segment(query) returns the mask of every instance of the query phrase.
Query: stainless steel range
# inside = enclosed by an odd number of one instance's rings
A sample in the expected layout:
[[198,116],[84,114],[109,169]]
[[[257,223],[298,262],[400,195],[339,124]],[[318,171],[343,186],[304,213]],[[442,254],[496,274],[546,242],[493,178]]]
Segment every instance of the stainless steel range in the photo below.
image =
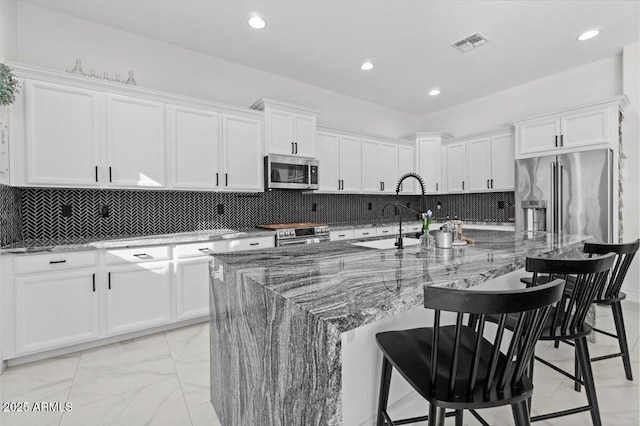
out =
[[276,231],[276,246],[282,246],[308,244],[328,242],[330,237],[328,224],[318,223],[290,223],[288,224],[277,224],[257,225],[257,227]]

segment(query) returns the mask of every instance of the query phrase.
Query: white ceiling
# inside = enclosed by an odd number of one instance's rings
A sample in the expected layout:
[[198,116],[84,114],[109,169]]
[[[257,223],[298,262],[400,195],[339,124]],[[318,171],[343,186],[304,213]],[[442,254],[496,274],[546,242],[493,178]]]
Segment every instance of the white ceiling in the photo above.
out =
[[[465,102],[511,87],[605,58],[620,54],[622,47],[640,40],[640,1],[550,0],[509,1],[353,0],[237,1],[201,0],[24,0],[30,3],[231,61],[414,114],[423,114]],[[455,50],[451,44],[478,31],[491,42],[465,54]],[[267,21],[267,27],[259,32],[247,26],[248,17],[257,12]],[[601,30],[600,35],[591,41],[578,42],[575,37],[593,27]],[[360,71],[361,63],[368,58],[376,65],[372,71]],[[443,92],[435,98],[426,93],[437,86]]]

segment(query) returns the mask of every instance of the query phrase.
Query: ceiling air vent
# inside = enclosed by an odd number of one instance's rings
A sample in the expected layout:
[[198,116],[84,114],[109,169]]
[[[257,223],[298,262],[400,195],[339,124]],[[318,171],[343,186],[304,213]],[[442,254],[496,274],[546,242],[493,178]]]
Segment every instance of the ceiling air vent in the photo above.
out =
[[464,53],[489,42],[490,41],[479,33],[475,33],[467,37],[452,44],[452,46]]

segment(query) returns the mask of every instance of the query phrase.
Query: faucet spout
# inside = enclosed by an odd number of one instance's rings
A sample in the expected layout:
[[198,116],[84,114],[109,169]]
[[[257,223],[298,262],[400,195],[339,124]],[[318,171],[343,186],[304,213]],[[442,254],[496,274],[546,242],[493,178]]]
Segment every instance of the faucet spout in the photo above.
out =
[[[416,213],[421,214],[421,213],[399,203],[399,195],[401,187],[403,181],[410,177],[415,178],[419,183],[421,188],[422,200],[422,212],[426,211],[426,204],[425,187],[424,182],[421,176],[414,172],[410,172],[403,175],[399,180],[396,187],[396,195],[397,199],[395,203],[396,206],[400,206]],[[403,215],[399,214],[399,233],[397,241],[395,245],[399,249],[403,249],[402,226],[402,216]]]

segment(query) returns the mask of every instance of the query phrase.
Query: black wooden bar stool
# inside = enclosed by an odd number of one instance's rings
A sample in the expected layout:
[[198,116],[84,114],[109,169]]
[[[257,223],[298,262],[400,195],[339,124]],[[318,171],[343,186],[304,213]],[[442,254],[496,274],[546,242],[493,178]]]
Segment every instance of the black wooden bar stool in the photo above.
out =
[[[597,296],[602,293],[606,280],[615,258],[612,253],[601,257],[574,259],[544,258],[526,258],[526,270],[533,273],[531,288],[536,288],[543,281],[550,279],[562,278],[573,283],[569,290],[565,289],[561,301],[555,306],[545,325],[540,340],[550,340],[571,343],[575,345],[577,362],[576,367],[577,371],[574,376],[537,356],[534,358],[556,371],[585,386],[588,404],[585,406],[532,417],[530,421],[544,420],[589,411],[591,415],[594,426],[601,426],[601,421],[595,386],[586,339],[593,329],[585,321],[590,306]],[[533,363],[532,361],[530,374],[533,375]]]
[[[462,426],[462,410],[466,409],[487,425],[474,410],[506,405],[511,405],[516,426],[529,425],[529,412],[526,401],[533,393],[532,382],[526,372],[534,353],[535,346],[554,303],[559,301],[563,293],[564,281],[557,280],[531,288],[503,291],[458,290],[438,287],[424,287],[424,307],[435,310],[433,327],[383,332],[376,335],[377,343],[383,354],[377,425],[399,425],[429,420],[429,426],[444,425],[444,416],[455,415],[457,425]],[[387,405],[392,372],[394,367],[419,394],[429,402],[429,415],[393,421],[387,414]],[[488,315],[499,316],[495,338],[482,337]],[[440,324],[441,311],[457,312],[455,325]],[[508,317],[515,320],[513,333],[504,333]],[[464,314],[471,314],[473,321],[464,325]],[[502,342],[508,342],[508,348],[504,353],[500,350]],[[445,414],[446,408],[455,411]]]
[[[592,362],[618,357],[622,358],[624,370],[627,380],[633,380],[629,350],[627,341],[621,302],[626,298],[626,294],[620,290],[627,272],[640,245],[640,239],[632,243],[618,244],[586,243],[583,250],[591,256],[615,253],[614,265],[603,289],[595,298],[594,303],[611,307],[615,326],[616,334],[611,333],[594,327],[593,330],[618,340],[620,352],[605,355],[591,358]],[[572,279],[567,282],[568,289],[572,287]],[[575,390],[580,390],[580,383],[576,382]],[[579,372],[578,367],[575,372]]]

